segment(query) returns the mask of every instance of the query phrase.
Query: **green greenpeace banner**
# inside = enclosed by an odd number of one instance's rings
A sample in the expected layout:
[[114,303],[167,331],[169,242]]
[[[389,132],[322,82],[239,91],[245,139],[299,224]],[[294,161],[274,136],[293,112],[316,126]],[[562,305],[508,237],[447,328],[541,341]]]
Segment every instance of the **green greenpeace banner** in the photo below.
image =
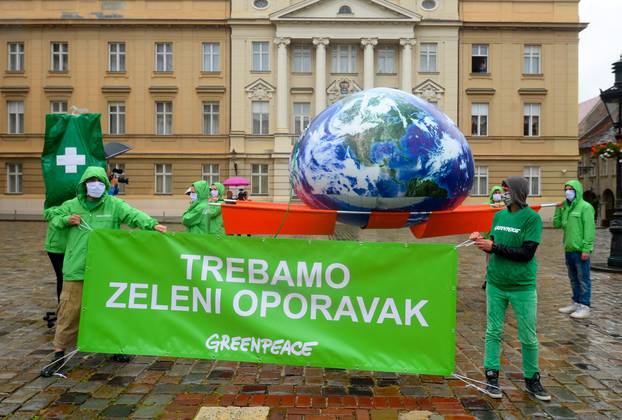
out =
[[100,114],[83,114],[79,115],[61,114],[46,114],[46,121],[44,147],[41,158],[46,193],[45,208],[62,204],[63,202],[76,196],[76,186],[85,170],[89,166],[95,166],[106,167],[100,122]]
[[337,241],[206,236],[182,233],[170,234],[142,231],[95,231],[90,235],[78,345],[81,351],[182,357],[444,375],[454,371],[457,253],[452,245],[429,244],[365,243]]

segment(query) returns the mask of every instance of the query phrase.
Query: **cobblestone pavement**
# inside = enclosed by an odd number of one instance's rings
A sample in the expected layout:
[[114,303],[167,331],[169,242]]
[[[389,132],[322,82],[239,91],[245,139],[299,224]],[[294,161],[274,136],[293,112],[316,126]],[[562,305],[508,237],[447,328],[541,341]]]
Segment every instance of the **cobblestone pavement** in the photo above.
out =
[[[202,406],[269,406],[271,418],[356,418],[391,419],[410,410],[428,411],[449,418],[513,419],[518,418],[622,418],[622,358],[621,297],[622,276],[593,272],[593,315],[589,320],[576,321],[558,313],[556,308],[569,302],[570,290],[562,258],[560,231],[545,229],[543,243],[537,253],[539,264],[539,314],[540,362],[544,384],[554,397],[550,403],[542,403],[523,393],[520,348],[516,335],[516,323],[509,310],[503,350],[501,382],[506,396],[494,401],[450,378],[389,373],[169,358],[135,357],[127,364],[114,363],[107,355],[81,353],[70,362],[68,379],[39,377],[39,370],[50,359],[53,330],[47,328],[41,315],[55,306],[54,276],[47,257],[41,250],[45,229],[45,224],[32,222],[0,222],[0,393],[0,416],[58,418],[126,417],[139,418],[192,418]],[[485,322],[485,297],[481,287],[485,257],[471,247],[460,250],[457,326],[457,372],[481,380]],[[414,241],[407,230],[383,231],[361,231],[340,227],[335,239],[375,241]],[[599,230],[596,260],[604,260],[608,253],[609,231]],[[437,241],[456,243],[466,238],[448,237]]]

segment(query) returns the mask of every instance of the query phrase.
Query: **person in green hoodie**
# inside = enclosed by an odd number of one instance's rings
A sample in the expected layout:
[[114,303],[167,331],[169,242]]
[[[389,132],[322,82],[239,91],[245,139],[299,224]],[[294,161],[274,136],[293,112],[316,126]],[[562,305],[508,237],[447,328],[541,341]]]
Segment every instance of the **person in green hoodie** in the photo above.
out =
[[[105,170],[100,167],[91,166],[86,169],[77,187],[77,196],[63,203],[55,212],[50,222],[53,227],[59,229],[68,228],[66,250],[63,265],[63,288],[58,309],[58,318],[53,345],[55,352],[53,361],[40,372],[43,377],[53,376],[62,366],[65,350],[69,347],[75,345],[78,332],[87,249],[88,238],[93,230],[104,229],[119,229],[122,223],[131,227],[166,232],[167,228],[146,214],[132,207],[123,201],[106,193],[110,186]],[[129,361],[128,356],[115,355],[115,361]]]
[[572,301],[570,305],[559,308],[559,312],[566,314],[578,319],[590,317],[591,293],[590,260],[590,255],[593,250],[593,244],[595,236],[595,230],[594,209],[591,204],[583,199],[583,188],[580,182],[576,180],[570,180],[564,186],[566,199],[558,204],[553,219],[553,227],[562,228],[564,232],[563,240],[565,252],[565,259],[572,290]]
[[191,204],[182,216],[182,222],[189,233],[210,234],[225,234],[224,230],[222,218],[221,206],[224,201],[224,195],[225,189],[224,185],[218,182],[210,185],[205,181],[195,181],[187,192],[190,196],[191,200]]
[[56,283],[57,301],[60,302],[60,297],[62,290],[63,279],[62,274],[64,255],[67,242],[68,229],[63,227],[59,228],[50,223],[53,217],[60,213],[60,206],[55,206],[45,209],[43,214],[44,218],[48,223],[48,226],[44,245],[44,249],[47,253],[56,275]]

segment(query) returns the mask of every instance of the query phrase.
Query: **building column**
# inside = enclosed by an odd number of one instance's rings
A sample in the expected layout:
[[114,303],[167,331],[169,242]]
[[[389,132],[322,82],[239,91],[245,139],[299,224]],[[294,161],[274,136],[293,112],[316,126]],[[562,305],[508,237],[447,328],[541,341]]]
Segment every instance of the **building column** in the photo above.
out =
[[374,87],[374,48],[378,42],[378,38],[362,38],[361,43],[364,48],[364,89],[370,89]]
[[278,48],[277,55],[277,71],[276,75],[277,81],[277,104],[276,133],[289,133],[289,124],[288,87],[288,54],[287,47],[290,43],[290,38],[278,37],[274,41]]
[[313,38],[313,43],[316,47],[316,57],[315,80],[315,86],[314,90],[315,94],[315,115],[319,114],[326,106],[326,47],[329,43],[328,38]]
[[402,47],[401,74],[401,89],[409,93],[412,93],[412,47],[416,44],[416,40],[412,38],[400,38],[400,44]]

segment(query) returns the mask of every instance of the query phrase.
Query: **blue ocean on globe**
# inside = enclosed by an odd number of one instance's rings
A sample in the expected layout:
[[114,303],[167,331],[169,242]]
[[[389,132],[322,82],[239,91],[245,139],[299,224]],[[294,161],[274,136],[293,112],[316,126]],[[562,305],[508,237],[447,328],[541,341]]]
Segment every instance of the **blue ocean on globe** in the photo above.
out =
[[[397,211],[423,213],[454,208],[463,202],[472,186],[474,170],[473,158],[467,141],[453,121],[433,105],[413,95],[398,90],[386,88],[374,88],[350,95],[330,106],[313,119],[295,146],[290,159],[290,173],[293,190],[304,203],[311,208],[341,210],[340,220],[363,227],[367,222],[370,211]],[[410,220],[412,224],[426,219],[425,214],[413,214]]]

